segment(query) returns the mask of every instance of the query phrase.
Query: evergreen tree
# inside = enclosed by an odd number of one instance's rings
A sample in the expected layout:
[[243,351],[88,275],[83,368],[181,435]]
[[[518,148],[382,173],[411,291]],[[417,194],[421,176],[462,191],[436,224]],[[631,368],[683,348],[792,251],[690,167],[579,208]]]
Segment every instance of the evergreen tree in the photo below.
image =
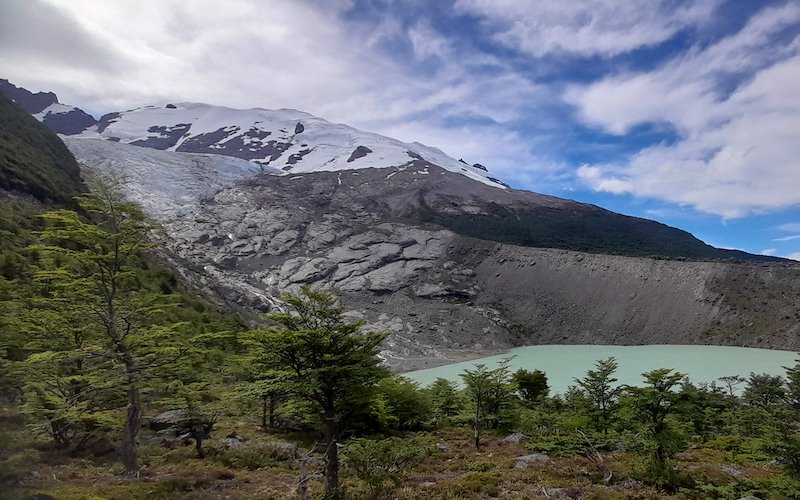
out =
[[512,380],[520,396],[526,401],[530,403],[542,400],[547,397],[549,390],[548,380],[546,374],[539,370],[528,371],[524,369],[520,369],[512,375]]
[[[27,359],[29,364],[53,363],[51,383],[67,384],[83,394],[107,393],[106,403],[113,405],[124,399],[127,404],[121,450],[123,464],[128,474],[137,471],[136,450],[142,415],[142,392],[158,380],[169,380],[181,366],[178,362],[191,348],[185,334],[186,323],[163,323],[165,310],[175,305],[172,295],[144,287],[140,280],[142,254],[152,247],[149,237],[157,228],[137,207],[121,198],[119,180],[95,180],[92,194],[77,198],[82,214],[62,209],[42,214],[47,226],[38,235],[48,244],[32,247],[41,257],[35,276],[36,282],[45,289],[39,292],[41,310],[52,312],[55,319],[49,326],[38,319],[29,322],[41,341],[49,341],[51,348]],[[81,407],[78,411],[93,411],[88,407]],[[42,401],[47,401],[50,396],[45,392]]]
[[622,388],[616,384],[617,379],[613,376],[617,369],[618,365],[615,359],[613,357],[595,362],[595,370],[588,370],[586,376],[582,379],[575,379],[576,383],[585,394],[592,404],[591,414],[596,427],[606,434],[608,430],[619,402],[619,398],[622,392]]
[[747,381],[747,385],[743,394],[743,398],[746,404],[763,408],[768,410],[775,408],[783,402],[787,395],[784,378],[778,375],[774,376],[765,373],[761,374],[751,373]]
[[473,370],[466,369],[460,375],[466,386],[466,392],[473,406],[474,413],[473,418],[474,442],[476,449],[480,449],[480,443],[481,433],[484,423],[491,425],[499,420],[499,414],[502,408],[510,402],[511,390],[509,368],[511,358],[505,358],[497,368],[490,370],[483,364],[477,364]]
[[285,295],[284,299],[292,312],[271,314],[267,316],[280,326],[252,333],[252,340],[259,348],[263,362],[274,367],[276,378],[290,384],[293,396],[310,404],[325,437],[326,481],[326,498],[340,498],[338,440],[355,413],[364,408],[374,397],[376,384],[390,374],[380,365],[379,346],[386,336],[382,333],[361,333],[362,322],[347,322],[343,315],[344,309],[333,294],[302,287],[300,295]]
[[670,488],[674,487],[674,472],[669,463],[669,458],[683,447],[686,437],[670,420],[682,411],[683,396],[675,390],[685,375],[679,372],[675,372],[671,369],[661,368],[642,374],[645,378],[646,386],[630,388],[633,399],[632,403],[639,417],[646,427],[651,447],[651,480],[658,486]]
[[434,422],[437,427],[442,427],[449,424],[451,418],[459,413],[463,406],[463,402],[456,383],[443,378],[438,378],[426,389],[432,406],[432,411]]
[[420,430],[430,422],[431,414],[431,405],[426,393],[422,391],[417,383],[405,377],[395,376],[381,380],[378,386],[378,403],[386,412],[386,423],[391,428],[401,430]]

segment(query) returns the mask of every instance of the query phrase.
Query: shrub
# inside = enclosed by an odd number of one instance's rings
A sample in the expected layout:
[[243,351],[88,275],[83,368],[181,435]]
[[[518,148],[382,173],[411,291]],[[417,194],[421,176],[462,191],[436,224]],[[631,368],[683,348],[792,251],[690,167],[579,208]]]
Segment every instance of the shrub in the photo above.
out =
[[363,439],[352,440],[345,448],[345,460],[348,468],[352,470],[356,477],[368,485],[372,498],[377,497],[389,490],[400,485],[406,477],[406,470],[419,462],[428,455],[428,451],[416,442],[408,442],[398,438],[392,438],[379,440]]
[[258,446],[227,450],[218,454],[213,457],[214,461],[231,468],[238,469],[255,470],[274,467],[287,466],[293,463],[294,456],[293,452],[287,449],[265,446]]

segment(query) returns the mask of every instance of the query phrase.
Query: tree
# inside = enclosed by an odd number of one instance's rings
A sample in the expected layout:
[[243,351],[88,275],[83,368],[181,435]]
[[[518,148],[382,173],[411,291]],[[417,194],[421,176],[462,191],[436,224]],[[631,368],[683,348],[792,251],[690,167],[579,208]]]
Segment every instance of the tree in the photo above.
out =
[[787,380],[784,398],[789,406],[796,410],[800,411],[800,361],[799,359],[793,367],[785,367]]
[[47,244],[29,248],[42,256],[35,276],[40,285],[52,287],[41,294],[43,307],[63,318],[80,318],[66,326],[57,322],[41,332],[70,341],[66,349],[56,346],[33,357],[32,362],[52,362],[56,366],[70,366],[80,374],[90,373],[95,381],[71,379],[80,387],[86,384],[95,393],[95,382],[106,389],[112,388],[115,398],[124,390],[127,403],[121,450],[123,464],[128,474],[137,471],[136,450],[142,415],[141,393],[147,383],[158,379],[167,380],[174,376],[178,360],[188,352],[191,344],[183,334],[185,323],[160,324],[164,310],[174,306],[175,302],[169,294],[148,289],[139,281],[142,255],[152,247],[148,237],[157,227],[133,204],[125,201],[120,193],[121,181],[99,179],[94,181],[92,194],[76,198],[83,214],[63,209],[42,214],[47,226],[38,234]]
[[588,370],[586,376],[582,379],[575,379],[575,381],[589,399],[592,405],[592,417],[595,424],[603,433],[607,432],[619,402],[619,398],[622,392],[622,388],[616,385],[617,379],[613,376],[617,369],[618,365],[614,357],[595,362],[596,370]]
[[490,370],[483,364],[477,364],[473,370],[466,369],[460,375],[466,386],[466,392],[472,403],[474,411],[473,421],[474,437],[474,442],[476,449],[480,449],[481,432],[484,422],[497,421],[501,408],[509,402],[511,392],[509,370],[510,358],[505,358],[496,369]]
[[463,408],[463,402],[458,390],[458,386],[455,382],[442,378],[437,378],[431,385],[426,388],[432,408],[434,422],[437,427],[441,427],[448,424],[451,417],[455,416]]
[[[792,367],[785,367],[787,381],[783,395],[784,404],[770,410],[770,425],[767,430],[766,449],[796,477],[800,477],[800,360]],[[773,382],[773,389],[767,391],[768,393],[775,394]]]
[[736,388],[741,384],[747,380],[743,377],[736,375],[732,376],[724,376],[719,378],[725,385],[729,398],[736,398]]
[[682,396],[674,390],[685,376],[682,372],[675,372],[671,369],[662,368],[641,374],[645,377],[645,387],[630,387],[631,394],[633,398],[632,402],[638,416],[644,423],[648,432],[652,451],[651,458],[651,478],[657,486],[672,487],[674,483],[674,472],[669,464],[669,459],[673,454],[681,449],[685,441],[685,437],[668,419],[679,413],[681,409]]
[[751,373],[742,397],[747,405],[757,406],[766,409],[774,408],[783,402],[787,395],[786,391],[784,378],[778,375],[774,376],[765,373],[759,374]]
[[399,376],[382,379],[378,385],[378,404],[386,411],[385,422],[391,428],[401,430],[420,430],[430,421],[431,413],[431,406],[426,393],[422,391],[417,383],[407,378]]
[[528,371],[524,369],[520,369],[512,375],[512,380],[520,396],[526,401],[530,403],[541,400],[547,397],[549,390],[548,380],[546,374],[539,370]]
[[386,337],[383,333],[361,332],[362,322],[347,322],[343,315],[344,309],[333,294],[302,286],[300,295],[286,294],[283,299],[291,309],[291,312],[271,314],[267,316],[280,327],[253,332],[251,341],[258,346],[264,362],[275,367],[275,377],[292,385],[293,396],[306,402],[312,407],[317,423],[321,426],[325,441],[326,498],[340,498],[338,440],[356,411],[360,411],[373,399],[377,382],[389,376],[388,370],[380,365],[379,346]]

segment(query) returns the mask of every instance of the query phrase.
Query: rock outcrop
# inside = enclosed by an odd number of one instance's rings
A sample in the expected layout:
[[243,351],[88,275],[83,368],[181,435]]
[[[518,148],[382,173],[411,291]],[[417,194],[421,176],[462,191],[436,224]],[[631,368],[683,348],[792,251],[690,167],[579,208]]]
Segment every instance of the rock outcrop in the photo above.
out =
[[[390,334],[383,355],[395,368],[418,368],[512,346],[539,343],[639,344],[658,343],[705,343],[799,349],[800,319],[795,305],[800,302],[800,267],[787,262],[744,263],[727,260],[695,260],[613,255],[511,245],[462,235],[424,217],[428,213],[485,215],[497,205],[526,210],[542,207],[554,211],[580,205],[555,198],[486,187],[488,193],[473,190],[478,183],[427,164],[412,164],[396,169],[372,169],[279,176],[241,169],[235,176],[227,165],[206,165],[210,156],[194,156],[191,162],[171,163],[176,179],[197,172],[228,172],[222,180],[217,173],[212,189],[184,186],[177,197],[166,179],[135,175],[128,189],[165,226],[165,256],[188,281],[248,316],[281,308],[280,294],[307,285],[339,292],[354,317]],[[100,160],[109,148],[137,148],[104,142],[97,155],[88,154],[91,142],[80,138],[69,143],[83,161],[99,169],[123,168],[140,169],[134,158],[116,154],[114,162]],[[149,150],[148,154],[179,155]]]

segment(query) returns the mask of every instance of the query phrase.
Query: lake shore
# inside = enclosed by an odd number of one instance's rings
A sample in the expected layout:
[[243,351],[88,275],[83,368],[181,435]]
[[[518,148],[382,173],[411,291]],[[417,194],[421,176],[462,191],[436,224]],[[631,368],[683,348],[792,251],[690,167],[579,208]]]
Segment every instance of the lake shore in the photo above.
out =
[[440,377],[459,382],[459,374],[481,362],[493,368],[504,358],[512,355],[511,369],[539,369],[548,374],[552,392],[561,393],[577,378],[583,376],[597,360],[615,357],[619,364],[618,378],[620,384],[635,385],[641,383],[641,374],[656,368],[673,368],[688,375],[692,383],[711,383],[724,376],[735,375],[746,377],[751,373],[768,373],[772,375],[784,375],[784,367],[794,365],[799,355],[795,351],[706,345],[678,345],[660,344],[632,346],[571,344],[567,345],[543,345],[520,347],[498,351],[482,356],[472,356],[466,351],[460,352],[461,360],[448,363],[444,360],[435,366],[427,365],[423,369],[403,372],[402,375],[425,385]]

